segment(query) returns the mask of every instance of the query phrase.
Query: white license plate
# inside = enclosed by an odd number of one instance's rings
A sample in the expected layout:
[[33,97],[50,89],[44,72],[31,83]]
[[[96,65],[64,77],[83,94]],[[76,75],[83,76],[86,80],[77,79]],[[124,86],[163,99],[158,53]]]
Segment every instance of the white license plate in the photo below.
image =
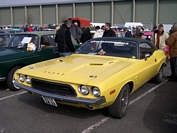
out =
[[58,106],[54,98],[43,96],[42,97],[42,98],[44,102],[45,103],[53,106],[58,107]]

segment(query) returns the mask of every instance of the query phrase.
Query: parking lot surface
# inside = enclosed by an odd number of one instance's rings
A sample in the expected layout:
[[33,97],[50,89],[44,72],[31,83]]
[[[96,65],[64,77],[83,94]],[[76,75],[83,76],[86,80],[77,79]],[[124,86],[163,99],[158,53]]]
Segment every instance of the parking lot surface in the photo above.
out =
[[[130,98],[130,105],[126,116],[122,119],[116,119],[110,118],[106,110],[106,109],[90,111],[90,110],[62,105],[58,105],[58,108],[46,104],[38,97],[34,97],[22,90],[13,92],[8,90],[8,89],[4,81],[0,83],[0,133],[177,133],[177,82],[170,82],[165,79],[160,85],[151,83],[147,83],[134,93]],[[164,68],[164,75],[170,75],[170,70],[169,66]]]

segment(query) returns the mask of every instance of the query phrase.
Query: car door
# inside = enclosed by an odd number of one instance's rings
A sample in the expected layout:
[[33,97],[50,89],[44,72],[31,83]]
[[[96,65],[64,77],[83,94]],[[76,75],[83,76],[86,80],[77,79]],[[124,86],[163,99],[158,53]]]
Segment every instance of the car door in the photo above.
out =
[[143,42],[139,44],[139,49],[140,55],[139,53],[140,58],[139,62],[141,69],[139,75],[139,82],[143,84],[145,83],[155,76],[156,72],[157,72],[156,67],[157,69],[156,65],[157,67],[157,60],[155,56],[155,51],[154,47],[153,47],[149,44],[147,42]]
[[36,52],[36,53],[39,57],[41,60],[42,61],[50,59],[57,58],[59,56],[58,51],[58,49],[54,40],[55,36],[56,35],[43,35],[42,37],[41,35],[40,41],[39,48]]

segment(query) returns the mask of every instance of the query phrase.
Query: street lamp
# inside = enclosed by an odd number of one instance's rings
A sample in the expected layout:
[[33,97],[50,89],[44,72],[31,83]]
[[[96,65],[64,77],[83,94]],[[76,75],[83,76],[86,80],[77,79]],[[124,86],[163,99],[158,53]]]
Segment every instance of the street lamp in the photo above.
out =
[[20,19],[19,21],[19,28],[20,26]]

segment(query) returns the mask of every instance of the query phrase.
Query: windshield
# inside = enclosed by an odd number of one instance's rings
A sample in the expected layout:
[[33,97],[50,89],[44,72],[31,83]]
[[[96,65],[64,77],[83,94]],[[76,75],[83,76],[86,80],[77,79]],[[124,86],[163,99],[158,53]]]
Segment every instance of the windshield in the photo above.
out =
[[136,59],[137,57],[137,50],[138,44],[136,42],[132,42],[124,40],[125,41],[119,40],[105,41],[99,40],[101,41],[95,40],[91,40],[89,41],[88,41],[79,48],[76,52],[76,54],[91,54],[105,56],[113,56],[118,57],[131,58]]
[[27,34],[15,34],[17,35],[13,35],[9,42],[6,46],[9,47],[18,47],[19,45],[23,47],[24,45],[25,47],[25,44],[33,43],[34,44],[37,46],[39,43],[38,44],[39,39],[37,35]]

